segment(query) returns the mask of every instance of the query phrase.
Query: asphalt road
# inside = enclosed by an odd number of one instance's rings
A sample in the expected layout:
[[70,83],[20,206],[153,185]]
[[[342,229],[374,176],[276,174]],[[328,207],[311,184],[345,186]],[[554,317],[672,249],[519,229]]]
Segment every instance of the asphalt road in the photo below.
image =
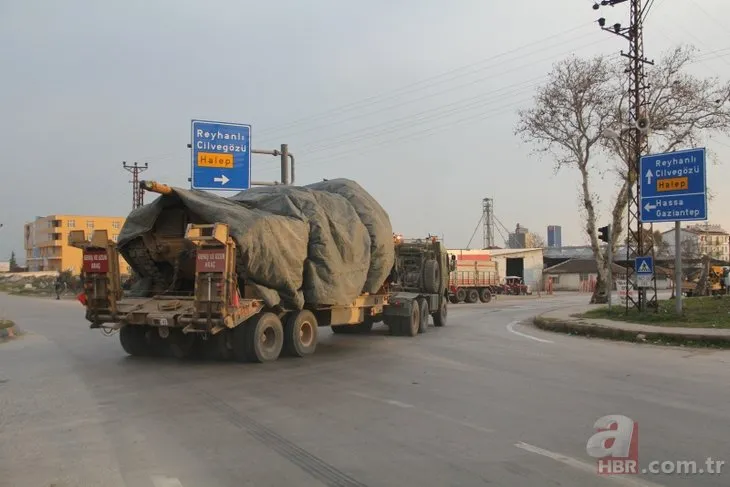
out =
[[[449,325],[414,338],[392,337],[380,329],[367,336],[335,336],[325,327],[317,354],[307,359],[284,359],[265,365],[127,358],[116,337],[88,329],[79,303],[0,295],[0,315],[16,320],[28,335],[0,346],[0,486],[78,487],[359,486],[561,486],[660,485],[727,486],[730,478],[730,400],[728,352],[664,348],[549,334],[519,323],[543,310],[586,302],[586,296],[502,298],[486,305],[450,305]],[[703,469],[707,457],[727,461],[722,474],[597,476],[595,460],[587,455],[586,444],[597,418],[609,414],[624,414],[639,423],[639,468],[654,460],[670,462],[693,460]]]

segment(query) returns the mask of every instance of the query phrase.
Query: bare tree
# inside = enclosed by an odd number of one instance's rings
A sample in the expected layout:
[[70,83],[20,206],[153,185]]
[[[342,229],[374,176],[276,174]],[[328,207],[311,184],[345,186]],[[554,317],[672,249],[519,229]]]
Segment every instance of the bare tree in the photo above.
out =
[[[603,56],[590,59],[570,58],[557,63],[553,68],[546,83],[537,90],[533,107],[519,112],[519,120],[515,131],[539,153],[550,153],[555,159],[556,171],[568,167],[578,168],[581,178],[581,204],[585,220],[585,227],[598,267],[597,287],[590,302],[605,302],[607,259],[600,246],[597,233],[598,195],[592,190],[595,177],[604,177],[610,171],[618,177],[618,189],[612,201],[611,220],[614,251],[624,232],[629,191],[637,181],[629,179],[628,167],[633,161],[630,146],[623,137],[607,137],[608,129],[619,134],[634,125],[628,113],[628,98],[626,94],[624,66]],[[678,47],[665,55],[647,72],[649,111],[651,152],[664,152],[697,145],[710,132],[730,133],[730,84],[714,79],[700,79],[687,73],[686,68],[693,60],[694,48]],[[599,155],[609,156],[613,163],[607,165]]]
[[526,242],[528,247],[537,248],[546,248],[545,240],[539,235],[533,232],[529,232],[526,236]]

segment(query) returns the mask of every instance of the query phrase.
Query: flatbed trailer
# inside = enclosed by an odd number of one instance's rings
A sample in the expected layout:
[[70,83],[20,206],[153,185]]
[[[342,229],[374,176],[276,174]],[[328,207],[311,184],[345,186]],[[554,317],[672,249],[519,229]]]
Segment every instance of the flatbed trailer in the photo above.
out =
[[378,293],[361,295],[345,306],[306,306],[300,310],[268,305],[256,294],[256,288],[243,282],[236,273],[236,245],[225,223],[188,224],[183,237],[195,247],[194,285],[189,293],[142,295],[125,295],[120,277],[116,244],[109,239],[106,230],[95,230],[89,240],[82,229],[70,232],[69,245],[82,249],[84,290],[79,300],[86,306],[86,316],[91,328],[119,330],[121,346],[128,354],[136,356],[157,356],[169,353],[179,358],[203,355],[213,358],[251,362],[276,361],[281,354],[302,357],[313,354],[317,345],[319,328],[329,325],[334,333],[367,333],[380,320],[387,325],[392,335],[413,337],[426,331],[430,314],[436,327],[443,327],[447,321],[448,277],[449,260],[444,248],[435,238],[407,243],[395,237],[396,263],[390,276]]

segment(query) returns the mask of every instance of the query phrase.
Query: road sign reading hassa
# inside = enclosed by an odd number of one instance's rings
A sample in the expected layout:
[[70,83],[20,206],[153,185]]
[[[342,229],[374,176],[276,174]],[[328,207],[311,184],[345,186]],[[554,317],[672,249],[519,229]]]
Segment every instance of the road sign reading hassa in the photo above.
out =
[[640,174],[641,178],[640,191],[641,219],[642,223],[707,220],[706,173],[706,165],[705,148],[692,149],[667,153],[642,156],[640,160]]
[[194,189],[242,191],[250,188],[251,174],[251,125],[197,120],[192,120],[191,146],[192,150],[191,171],[191,186]]

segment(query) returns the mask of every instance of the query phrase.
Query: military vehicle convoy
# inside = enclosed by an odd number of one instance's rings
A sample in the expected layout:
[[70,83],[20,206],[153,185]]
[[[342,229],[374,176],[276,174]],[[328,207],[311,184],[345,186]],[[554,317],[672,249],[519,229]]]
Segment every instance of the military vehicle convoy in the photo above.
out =
[[[144,189],[159,193],[154,222],[145,216],[153,210],[134,210],[125,224],[119,243],[111,242],[105,230],[95,230],[88,239],[83,230],[69,232],[69,245],[82,249],[84,291],[81,299],[91,328],[118,329],[122,348],[132,356],[172,355],[179,358],[198,356],[245,362],[270,362],[283,355],[303,357],[315,353],[320,328],[328,326],[335,333],[368,333],[381,320],[393,335],[413,337],[426,331],[430,316],[437,328],[446,325],[449,277],[453,266],[443,245],[436,237],[408,240],[391,233],[390,244],[382,240],[382,229],[390,229],[389,222],[371,220],[373,201],[364,197],[360,188],[348,183],[298,191],[286,190],[285,201],[297,207],[296,211],[319,216],[306,219],[309,241],[303,246],[306,257],[300,279],[293,266],[279,267],[297,249],[296,236],[270,230],[280,221],[270,215],[262,215],[262,206],[276,212],[277,219],[286,213],[271,202],[282,202],[278,194],[264,191],[243,196],[244,203],[231,203],[225,198],[199,194],[153,182],[141,182]],[[333,244],[325,245],[313,230],[319,220],[328,219],[331,228],[318,227],[317,232],[336,234],[337,212],[330,203],[326,217],[301,202],[322,201],[330,198],[316,191],[342,192],[347,186],[349,199],[337,197],[331,201],[367,201],[356,208],[372,237],[361,240],[369,256],[381,256],[365,266],[350,257],[357,252],[358,240],[348,246],[337,236],[337,254],[327,254]],[[118,266],[120,250],[137,274],[135,282],[122,285]],[[339,294],[332,282],[348,284],[349,279],[362,289],[375,289]],[[251,214],[248,231],[263,223],[263,233],[242,233],[236,223]],[[205,221],[207,204],[226,210],[216,213],[223,221]],[[383,262],[392,263],[380,279],[372,280]],[[349,222],[342,235],[357,235],[357,226]],[[281,228],[300,228],[287,219]],[[319,255],[329,255],[321,264],[313,265]],[[358,271],[342,272],[351,262]],[[261,246],[253,240],[260,236],[267,245]],[[275,282],[286,270],[292,271],[279,282]],[[231,214],[241,208],[250,213]],[[369,204],[370,211],[358,211]],[[297,292],[287,296],[288,288]]]

